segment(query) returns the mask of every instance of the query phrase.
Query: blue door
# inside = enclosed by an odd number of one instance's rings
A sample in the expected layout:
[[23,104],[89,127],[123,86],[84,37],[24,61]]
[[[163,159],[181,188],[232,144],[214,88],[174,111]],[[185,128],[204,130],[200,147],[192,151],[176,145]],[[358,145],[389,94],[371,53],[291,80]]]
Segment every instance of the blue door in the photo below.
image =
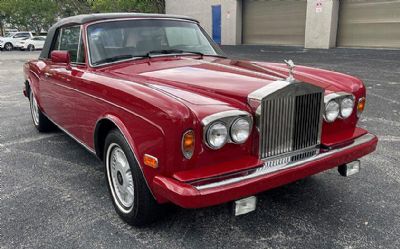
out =
[[215,5],[213,6],[212,7],[212,37],[215,42],[219,44],[221,44],[221,5]]

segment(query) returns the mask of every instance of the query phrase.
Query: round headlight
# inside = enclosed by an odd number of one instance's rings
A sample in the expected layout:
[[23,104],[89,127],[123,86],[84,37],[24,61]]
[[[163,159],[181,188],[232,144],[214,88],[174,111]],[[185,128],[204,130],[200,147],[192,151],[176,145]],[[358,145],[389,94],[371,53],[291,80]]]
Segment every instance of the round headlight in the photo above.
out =
[[207,131],[206,141],[210,148],[214,149],[218,149],[222,147],[227,141],[228,131],[226,125],[221,122],[216,122],[209,127]]
[[330,101],[329,101],[325,107],[325,114],[324,116],[326,121],[330,123],[336,120],[339,114],[339,105],[336,101],[332,100]]
[[233,141],[240,144],[245,142],[249,136],[250,134],[250,123],[247,119],[241,118],[237,118],[233,123],[231,127],[230,134]]
[[348,118],[352,114],[354,106],[354,100],[351,98],[347,98],[346,96],[341,102],[341,107],[340,114],[342,118]]

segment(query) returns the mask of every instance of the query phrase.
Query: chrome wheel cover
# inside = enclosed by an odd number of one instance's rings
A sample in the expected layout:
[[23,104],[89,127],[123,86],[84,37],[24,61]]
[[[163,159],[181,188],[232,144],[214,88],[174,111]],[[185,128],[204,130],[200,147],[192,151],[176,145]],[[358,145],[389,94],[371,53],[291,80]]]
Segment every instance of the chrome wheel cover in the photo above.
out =
[[108,181],[111,190],[112,196],[116,204],[121,211],[125,213],[129,213],[133,209],[134,203],[134,184],[132,174],[129,163],[126,156],[124,152],[118,144],[113,143],[107,148],[106,162],[106,166]]
[[39,125],[39,110],[37,102],[32,90],[31,89],[30,97],[30,101],[31,113],[34,124],[37,126]]

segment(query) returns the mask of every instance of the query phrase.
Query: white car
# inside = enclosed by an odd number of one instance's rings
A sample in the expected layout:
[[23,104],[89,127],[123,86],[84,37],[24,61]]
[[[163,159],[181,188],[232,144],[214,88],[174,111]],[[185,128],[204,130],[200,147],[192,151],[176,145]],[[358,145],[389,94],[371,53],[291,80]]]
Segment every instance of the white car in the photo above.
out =
[[21,32],[11,33],[9,35],[5,37],[0,39],[0,49],[4,49],[5,50],[10,51],[15,48],[19,48],[20,44],[19,43],[21,40],[29,38],[33,38],[33,34],[30,32],[23,32],[25,31]]
[[37,36],[35,37],[26,39],[19,41],[18,46],[22,50],[35,51],[33,50],[39,49],[43,49],[44,44],[46,39],[46,37],[41,36]]

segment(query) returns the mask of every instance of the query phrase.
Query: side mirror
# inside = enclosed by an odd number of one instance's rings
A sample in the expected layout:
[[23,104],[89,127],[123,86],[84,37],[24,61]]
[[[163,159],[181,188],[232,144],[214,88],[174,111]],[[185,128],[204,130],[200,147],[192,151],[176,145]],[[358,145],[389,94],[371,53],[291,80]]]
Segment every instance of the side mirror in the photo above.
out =
[[70,63],[70,55],[68,51],[55,50],[51,52],[50,57],[52,62],[55,63],[63,63],[69,65]]

